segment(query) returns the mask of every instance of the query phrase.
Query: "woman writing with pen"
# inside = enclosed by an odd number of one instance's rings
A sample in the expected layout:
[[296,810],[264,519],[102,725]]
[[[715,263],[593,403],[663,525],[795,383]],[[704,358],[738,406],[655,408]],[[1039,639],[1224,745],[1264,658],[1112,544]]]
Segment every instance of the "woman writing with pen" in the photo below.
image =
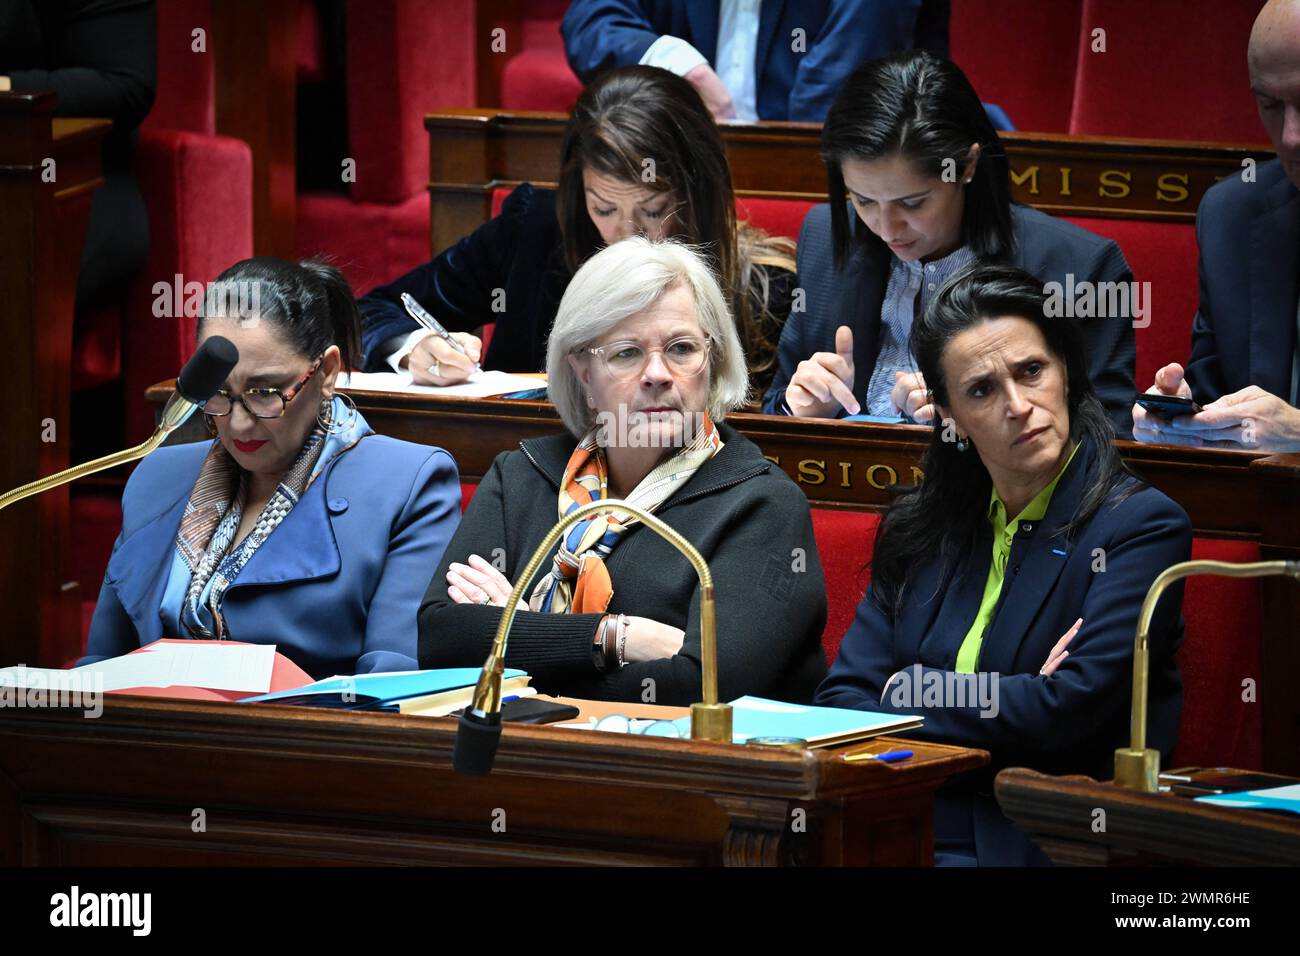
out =
[[[793,244],[737,222],[729,167],[717,126],[690,83],[665,70],[636,66],[613,70],[587,88],[577,103],[564,134],[557,191],[521,184],[506,198],[500,214],[427,263],[362,298],[364,371],[408,370],[416,384],[450,385],[467,379],[476,365],[509,372],[538,372],[546,367],[546,343],[563,293],[577,269],[601,248],[638,233],[652,239],[674,238],[704,246],[723,285],[756,394],[761,394],[775,370],[776,348],[796,284]],[[419,324],[402,305],[405,293],[447,329],[463,351]],[[487,349],[473,331],[492,322],[496,325]]]

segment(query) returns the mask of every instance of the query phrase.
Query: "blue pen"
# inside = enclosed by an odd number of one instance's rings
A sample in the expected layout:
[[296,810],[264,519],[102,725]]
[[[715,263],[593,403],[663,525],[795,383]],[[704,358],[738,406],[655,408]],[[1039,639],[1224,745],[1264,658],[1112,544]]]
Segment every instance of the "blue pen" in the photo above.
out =
[[852,762],[866,760],[877,760],[887,763],[892,763],[901,761],[913,757],[913,752],[909,750],[897,750],[874,754],[861,754],[849,755],[844,758],[846,762]]

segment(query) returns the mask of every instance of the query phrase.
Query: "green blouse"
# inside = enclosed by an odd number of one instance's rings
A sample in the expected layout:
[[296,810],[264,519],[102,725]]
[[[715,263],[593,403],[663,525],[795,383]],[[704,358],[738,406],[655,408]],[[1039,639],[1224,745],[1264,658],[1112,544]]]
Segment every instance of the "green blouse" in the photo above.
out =
[[1005,576],[1005,571],[1015,534],[1022,524],[1041,521],[1045,516],[1054,490],[1079,448],[1077,443],[1067,460],[1050,483],[1043,488],[1012,521],[1007,522],[1006,509],[994,486],[991,492],[988,517],[993,529],[992,560],[978,611],[959,649],[955,670],[960,673],[975,673],[984,636],[998,602]]

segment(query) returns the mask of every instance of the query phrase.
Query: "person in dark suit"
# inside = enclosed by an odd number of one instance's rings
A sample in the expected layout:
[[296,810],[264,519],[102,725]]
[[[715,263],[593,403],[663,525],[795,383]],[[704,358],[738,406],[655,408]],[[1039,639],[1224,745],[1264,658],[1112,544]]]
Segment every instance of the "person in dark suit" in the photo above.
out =
[[[1010,263],[1064,289],[1084,284],[1131,283],[1133,276],[1117,244],[1010,200],[1008,158],[970,82],[954,64],[925,52],[912,52],[862,65],[838,94],[823,131],[823,153],[828,168],[830,204],[814,207],[805,218],[797,248],[804,309],[793,312],[781,335],[777,372],[763,402],[766,413],[829,418],[857,412],[929,422],[934,412],[906,345],[910,326],[949,276],[973,261]],[[1119,315],[1075,315],[1085,337],[1090,378],[1118,435],[1128,437],[1136,350],[1131,316],[1122,310]]]
[[239,363],[203,410],[217,439],[160,449],[138,464],[124,491],[123,520],[93,616],[84,664],[118,656],[162,638],[226,639],[271,644],[312,676],[416,669],[416,611],[426,581],[460,521],[460,489],[455,462],[445,450],[376,436],[354,407],[335,392],[336,375],[355,361],[358,337],[356,304],[341,272],[319,263],[260,258],[242,261],[224,272],[213,286],[197,331],[200,339],[220,333],[239,349]]
[[[923,460],[924,482],[892,503],[877,532],[869,587],[815,703],[924,717],[924,725],[909,736],[988,749],[993,766],[954,782],[936,802],[936,863],[999,864],[1045,863],[1042,853],[1000,813],[992,795],[992,776],[1004,766],[1028,766],[1050,773],[1082,773],[1105,779],[1112,775],[1113,750],[1127,743],[1135,632],[1141,603],[1158,573],[1190,556],[1191,524],[1181,507],[1127,472],[1111,442],[1111,429],[1089,378],[1082,338],[1074,322],[1044,314],[1046,298],[1038,278],[1010,266],[974,264],[951,278],[912,329],[911,346],[932,392],[938,420]],[[1160,601],[1150,631],[1149,743],[1167,756],[1177,740],[1182,688],[1173,657],[1182,639],[1181,591],[1174,585]]]
[[[598,252],[579,270],[566,290],[547,349],[551,397],[568,433],[529,441],[498,456],[474,496],[419,609],[421,667],[481,666],[519,576],[554,523],[585,503],[619,498],[656,515],[699,550],[715,581],[719,695],[726,701],[749,693],[806,703],[826,671],[820,636],[825,625],[826,595],[807,499],[792,481],[722,418],[744,402],[748,387],[743,353],[721,289],[703,256],[679,243],[632,237]],[[693,567],[675,548],[632,516],[598,514],[571,527],[532,580],[524,584],[504,663],[526,670],[542,693],[681,706],[701,699],[700,584]]]
[[[525,182],[508,196],[499,215],[427,263],[361,299],[365,371],[409,370],[416,384],[447,385],[466,380],[483,347],[471,330],[496,323],[482,367],[514,372],[535,372],[545,369],[546,339],[570,276],[602,246],[639,233],[655,239],[672,236],[707,247],[722,281],[758,396],[775,369],[776,346],[796,285],[793,243],[737,221],[729,167],[719,131],[693,88],[681,78],[657,68],[635,66],[610,72],[585,90],[574,109],[563,138],[558,191],[541,190]],[[416,324],[399,304],[402,292],[409,293],[466,347],[468,358]]]
[[716,3],[687,0],[573,0],[560,25],[570,66],[585,84],[608,68],[633,64],[661,66],[685,77],[696,87],[716,119],[767,120],[822,122],[837,90],[856,64],[915,46],[948,56],[949,0],[767,0],[758,5],[726,0]]
[[1300,451],[1300,261],[1300,77],[1293,68],[1300,59],[1300,5],[1291,0],[1273,0],[1260,11],[1252,31],[1248,56],[1252,89],[1277,158],[1223,179],[1205,193],[1197,213],[1200,296],[1193,327],[1191,356],[1185,369],[1175,362],[1160,369],[1150,391],[1194,399],[1205,408],[1201,413],[1164,420],[1134,405],[1134,438],[1143,441],[1199,446],[1242,447],[1273,451]]
[[148,255],[150,222],[132,166],[138,128],[153,106],[156,86],[156,12],[154,0],[14,0],[0,5],[0,91],[53,90],[57,95],[55,116],[111,118],[113,125],[102,144],[103,184],[95,190],[78,276],[76,307],[78,311],[120,305]]

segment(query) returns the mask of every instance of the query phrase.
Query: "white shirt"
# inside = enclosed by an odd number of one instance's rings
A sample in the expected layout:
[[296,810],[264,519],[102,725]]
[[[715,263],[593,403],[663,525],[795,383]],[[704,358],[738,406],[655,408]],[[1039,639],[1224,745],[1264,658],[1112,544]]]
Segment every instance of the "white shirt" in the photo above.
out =
[[[737,119],[743,121],[756,121],[756,51],[760,19],[761,0],[721,0],[715,71],[731,95]],[[640,64],[663,68],[682,76],[699,65],[708,63],[708,58],[689,43],[678,37],[664,35],[655,40],[640,59]]]

